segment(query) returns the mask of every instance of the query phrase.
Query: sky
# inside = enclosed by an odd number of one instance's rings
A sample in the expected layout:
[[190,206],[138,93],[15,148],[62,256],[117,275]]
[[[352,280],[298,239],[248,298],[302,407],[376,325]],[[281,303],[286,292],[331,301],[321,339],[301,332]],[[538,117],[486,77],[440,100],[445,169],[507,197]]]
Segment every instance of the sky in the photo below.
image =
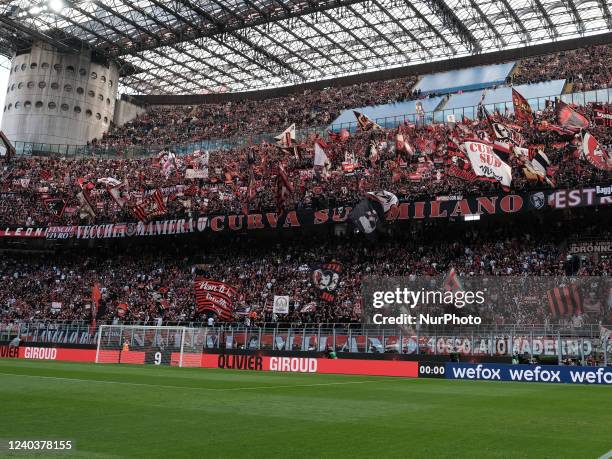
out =
[[10,60],[4,56],[0,56],[0,127],[2,123],[2,119],[4,112],[3,110],[5,97],[8,84],[9,74]]

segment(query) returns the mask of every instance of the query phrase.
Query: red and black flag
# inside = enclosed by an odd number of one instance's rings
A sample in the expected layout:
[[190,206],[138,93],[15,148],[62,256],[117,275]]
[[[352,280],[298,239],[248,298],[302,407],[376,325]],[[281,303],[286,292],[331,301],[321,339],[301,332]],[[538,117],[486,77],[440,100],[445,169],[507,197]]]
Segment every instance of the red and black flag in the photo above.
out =
[[252,146],[250,146],[247,155],[247,163],[248,183],[247,188],[246,199],[243,205],[243,213],[247,216],[249,209],[249,205],[255,197],[256,193],[255,189],[254,170],[256,160],[255,159],[255,154],[254,150]]
[[357,120],[358,126],[361,131],[382,130],[381,126],[380,126],[375,122],[365,115],[357,111],[353,111],[354,114]]
[[340,134],[330,130],[327,131],[327,132],[330,142],[335,142],[340,141]]
[[94,210],[89,192],[84,189],[77,193],[76,197],[78,201],[79,205],[79,212],[80,218],[85,218],[89,216],[93,219],[97,216]]
[[280,164],[278,168],[277,181],[276,199],[277,205],[277,214],[281,214],[285,207],[285,203],[289,197],[291,192],[293,191],[293,187],[290,181],[289,177],[282,164]]
[[599,143],[596,138],[589,133],[585,131],[582,137],[582,150],[581,157],[589,162],[598,169],[610,171],[612,168],[612,153],[605,150]]
[[587,118],[562,101],[558,101],[556,109],[558,124],[563,128],[575,132],[588,128],[589,122]]
[[52,198],[48,197],[43,199],[43,202],[48,212],[53,216],[57,218],[61,218],[65,210],[66,206],[66,200],[59,198]]
[[612,127],[612,108],[604,106],[603,104],[593,104],[593,112],[594,116],[593,117],[595,124],[610,127]]
[[146,222],[152,218],[166,213],[166,207],[162,193],[160,189],[156,189],[154,193],[146,197],[138,204],[132,207],[132,212],[139,221]]
[[546,292],[550,311],[553,317],[570,317],[574,315],[578,315],[582,313],[582,299],[581,294],[577,286],[569,284],[568,286],[552,288]]
[[236,288],[226,283],[209,279],[202,277],[197,277],[194,284],[196,299],[197,310],[199,313],[212,312],[219,318],[227,321],[232,320],[234,316],[233,311],[233,299],[236,294]]
[[527,100],[527,99],[512,87],[512,98],[514,109],[515,117],[519,120],[527,121],[529,124],[533,124],[533,112]]
[[312,279],[314,286],[320,291],[320,300],[327,302],[333,302],[336,297],[336,291],[338,287],[343,269],[342,265],[337,262],[334,261],[315,266],[312,273]]
[[97,319],[104,315],[100,311],[101,292],[99,283],[95,282],[92,287],[91,294],[91,320],[89,332],[92,336],[95,332],[97,324]]

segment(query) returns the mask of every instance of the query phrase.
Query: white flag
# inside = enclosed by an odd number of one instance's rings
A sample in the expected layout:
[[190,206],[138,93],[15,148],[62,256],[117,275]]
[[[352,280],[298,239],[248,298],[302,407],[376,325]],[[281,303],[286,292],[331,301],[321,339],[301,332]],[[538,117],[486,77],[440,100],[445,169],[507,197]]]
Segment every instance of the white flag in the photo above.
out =
[[289,296],[281,296],[275,295],[274,298],[273,309],[273,313],[278,314],[288,314],[289,312]]
[[286,129],[279,135],[275,137],[279,146],[285,147],[289,147],[295,142],[296,138],[296,128],[294,123]]
[[464,146],[470,160],[473,169],[477,176],[484,177],[500,182],[504,187],[510,187],[512,179],[512,171],[511,166],[502,161],[497,154],[493,150],[493,145],[479,141],[465,141]]

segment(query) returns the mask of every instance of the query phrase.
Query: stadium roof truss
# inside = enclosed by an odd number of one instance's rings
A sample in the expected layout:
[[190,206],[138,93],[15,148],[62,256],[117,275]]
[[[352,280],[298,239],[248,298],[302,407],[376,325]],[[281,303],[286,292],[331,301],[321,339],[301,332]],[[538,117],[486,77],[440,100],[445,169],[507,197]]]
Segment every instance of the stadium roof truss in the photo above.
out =
[[511,48],[612,31],[612,17],[607,0],[178,0],[0,0],[0,54],[10,55],[15,51],[28,48],[34,40],[42,40],[68,52],[88,48],[119,62],[122,70],[121,91],[127,93],[154,94],[233,92],[281,86]]

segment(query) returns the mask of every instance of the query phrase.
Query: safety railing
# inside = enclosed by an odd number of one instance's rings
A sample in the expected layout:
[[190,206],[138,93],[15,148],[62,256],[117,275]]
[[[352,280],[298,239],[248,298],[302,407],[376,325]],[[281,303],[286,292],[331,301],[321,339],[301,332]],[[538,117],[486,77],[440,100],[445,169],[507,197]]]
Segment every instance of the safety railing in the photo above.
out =
[[[419,355],[445,355],[458,354],[468,356],[509,357],[527,359],[536,359],[540,362],[559,363],[570,360],[574,363],[585,364],[612,364],[612,338],[609,332],[612,326],[603,327],[597,324],[570,329],[559,325],[555,326],[547,325],[527,327],[523,325],[490,326],[481,328],[449,330],[410,330],[394,328],[364,326],[357,328],[346,326],[336,327],[329,324],[316,324],[282,328],[274,324],[265,324],[255,327],[241,325],[208,327],[200,323],[182,322],[162,325],[181,325],[205,329],[203,342],[191,345],[201,345],[203,349],[291,351],[298,352],[325,352],[333,349],[338,352]],[[94,345],[97,341],[97,329],[84,322],[24,322],[0,324],[0,343],[15,342],[16,338],[29,343],[42,343]],[[133,339],[134,334],[130,333],[120,339]]]
[[[214,139],[176,144],[160,144],[121,146],[71,145],[47,144],[15,141],[14,145],[18,155],[51,156],[58,156],[70,158],[93,156],[103,158],[115,158],[119,156],[125,158],[132,158],[152,156],[164,149],[171,149],[180,155],[192,153],[197,150],[227,150],[252,143],[275,142],[274,137],[280,133],[263,133],[247,136],[239,136],[223,139]],[[404,123],[420,124],[443,123],[448,121],[448,115],[453,115],[457,121],[465,117],[472,119],[477,118],[477,105],[473,105],[416,114],[414,113],[388,117],[375,118],[375,122],[384,128],[392,128]],[[558,98],[565,102],[580,105],[585,105],[589,103],[612,103],[612,88],[603,89],[559,95],[550,95],[527,99],[533,110],[543,110],[546,106],[546,102]],[[357,121],[352,121],[345,123],[339,123],[328,126],[311,127],[297,130],[297,139],[304,139],[313,134],[322,134],[328,129],[336,132],[345,129],[353,133],[357,128]],[[490,112],[497,111],[504,113],[513,111],[512,101],[484,105]]]

